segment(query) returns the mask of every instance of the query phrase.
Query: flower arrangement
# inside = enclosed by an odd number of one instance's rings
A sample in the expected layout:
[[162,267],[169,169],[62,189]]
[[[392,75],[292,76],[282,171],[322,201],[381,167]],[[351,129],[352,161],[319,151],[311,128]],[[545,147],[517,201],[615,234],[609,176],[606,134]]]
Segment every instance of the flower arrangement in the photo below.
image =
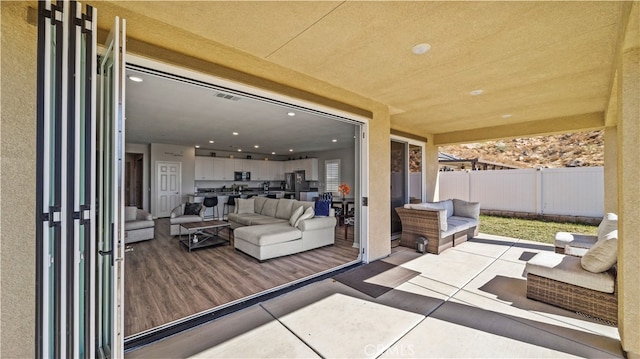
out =
[[343,200],[345,196],[349,194],[351,190],[349,186],[345,183],[343,183],[338,186],[338,192],[341,193]]

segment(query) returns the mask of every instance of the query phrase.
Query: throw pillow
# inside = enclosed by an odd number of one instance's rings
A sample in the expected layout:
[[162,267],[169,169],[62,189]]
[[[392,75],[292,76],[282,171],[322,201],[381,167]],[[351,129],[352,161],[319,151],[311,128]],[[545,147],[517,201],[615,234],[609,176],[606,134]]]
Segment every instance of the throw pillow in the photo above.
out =
[[249,198],[251,199],[237,199],[236,203],[237,205],[237,214],[251,214],[255,213],[254,210],[255,207],[254,198]]
[[616,214],[612,213],[606,213],[598,227],[598,231],[597,232],[598,236],[598,240],[604,239],[607,234],[614,230],[617,230],[617,221],[618,219]]
[[617,238],[618,234],[616,229],[605,235],[603,239],[597,241],[587,252],[581,259],[581,264],[584,269],[591,272],[598,273],[603,272],[611,268],[617,261]]
[[314,210],[315,212],[315,216],[329,216],[330,209],[331,203],[330,201],[319,200],[315,202]]
[[292,227],[296,225],[295,224],[300,216],[303,214],[303,208],[304,207],[300,206],[294,210],[291,215],[289,219],[289,222]]
[[296,221],[294,225],[294,227],[298,227],[301,221],[312,218],[315,216],[315,212],[313,207],[308,207],[304,212]]
[[200,215],[201,205],[201,203],[186,203],[185,206],[184,211],[184,215]]
[[480,203],[476,202],[469,202],[457,199],[453,199],[453,205],[454,209],[452,214],[456,216],[478,219],[479,218],[480,210]]

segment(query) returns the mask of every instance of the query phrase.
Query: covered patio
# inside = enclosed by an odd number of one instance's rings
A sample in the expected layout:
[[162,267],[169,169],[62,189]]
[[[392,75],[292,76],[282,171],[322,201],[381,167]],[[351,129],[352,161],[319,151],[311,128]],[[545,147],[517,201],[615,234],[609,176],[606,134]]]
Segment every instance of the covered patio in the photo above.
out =
[[[383,289],[371,296],[331,278],[316,282],[284,295],[271,299],[186,332],[128,353],[126,358],[164,357],[469,357],[623,357],[618,329],[568,311],[525,298],[526,280],[523,273],[526,261],[540,251],[553,251],[552,245],[511,238],[482,234],[475,238],[438,255],[421,255],[409,249],[400,247],[389,256],[373,264],[385,268],[376,275],[363,279],[367,284]],[[412,272],[409,279],[398,282],[392,271]]]

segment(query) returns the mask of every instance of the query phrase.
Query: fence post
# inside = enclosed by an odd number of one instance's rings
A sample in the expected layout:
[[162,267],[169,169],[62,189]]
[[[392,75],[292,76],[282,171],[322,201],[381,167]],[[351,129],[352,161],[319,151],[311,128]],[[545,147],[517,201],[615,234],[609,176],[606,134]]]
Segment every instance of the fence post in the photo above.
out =
[[543,189],[542,173],[543,169],[539,167],[536,170],[536,214],[541,215],[544,213],[543,202],[542,204],[543,200],[544,197],[542,193]]

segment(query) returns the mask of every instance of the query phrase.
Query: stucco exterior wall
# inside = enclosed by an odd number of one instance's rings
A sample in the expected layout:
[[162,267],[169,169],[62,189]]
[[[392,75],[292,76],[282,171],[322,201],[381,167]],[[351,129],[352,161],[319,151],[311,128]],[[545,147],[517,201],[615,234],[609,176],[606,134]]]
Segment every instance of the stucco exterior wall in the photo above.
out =
[[618,265],[619,313],[619,328],[623,349],[628,352],[628,358],[640,358],[640,336],[638,332],[640,325],[640,282],[638,278],[640,270],[640,189],[640,169],[638,165],[640,136],[640,44],[638,30],[640,23],[640,6],[634,2],[628,25],[622,56],[621,83],[621,109],[618,124],[618,197],[619,218]]
[[1,1],[0,5],[1,17],[1,83],[0,162],[0,316],[0,358],[29,358],[35,355],[34,333],[35,311],[35,217],[36,109],[36,78],[37,28],[27,22],[28,6],[37,7],[37,4],[30,2],[13,2]]
[[617,213],[618,209],[617,190],[618,192],[617,183],[617,159],[618,155],[617,148],[617,126],[612,126],[604,128],[604,140],[605,144],[604,155],[604,213]]

